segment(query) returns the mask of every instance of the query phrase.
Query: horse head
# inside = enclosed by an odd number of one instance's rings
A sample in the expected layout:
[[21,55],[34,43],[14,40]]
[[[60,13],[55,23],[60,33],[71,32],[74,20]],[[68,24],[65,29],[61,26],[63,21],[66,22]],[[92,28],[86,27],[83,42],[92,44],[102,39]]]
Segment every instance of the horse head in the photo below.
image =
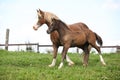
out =
[[46,24],[49,28],[52,23],[52,18],[59,19],[55,14],[49,12],[45,12],[39,9],[37,11],[38,19],[37,23],[33,26],[33,29],[36,30],[41,26],[44,24]]
[[45,23],[44,14],[45,14],[42,10],[38,9],[37,11],[38,19],[37,23],[33,26],[33,29],[36,30]]

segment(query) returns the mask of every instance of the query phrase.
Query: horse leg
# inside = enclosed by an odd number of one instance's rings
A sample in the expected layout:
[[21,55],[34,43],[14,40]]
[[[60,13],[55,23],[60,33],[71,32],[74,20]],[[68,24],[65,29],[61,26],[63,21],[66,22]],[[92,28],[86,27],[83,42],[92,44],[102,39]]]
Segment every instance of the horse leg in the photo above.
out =
[[70,59],[68,55],[66,55],[66,61],[67,61],[69,66],[75,65],[74,64],[74,62]]
[[88,47],[89,53],[91,50],[92,46],[90,44]]
[[53,58],[52,63],[48,66],[50,67],[54,67],[56,63],[56,60],[58,48],[60,46],[58,46],[54,44],[53,45],[53,50],[54,50],[53,54]]
[[61,69],[63,66],[64,58],[65,60],[67,52],[69,48],[69,46],[67,45],[63,47],[62,54],[62,59],[60,64],[58,68],[59,69]]
[[89,53],[86,53],[85,51],[84,55],[83,66],[85,66],[85,68],[88,64],[89,57]]
[[100,61],[102,64],[102,65],[106,65],[105,61],[104,60],[101,53],[100,47],[99,47],[95,44],[93,45],[92,45],[98,52],[99,53]]
[[85,68],[88,64],[89,57],[89,53],[90,51],[89,46],[87,46],[83,49],[84,53],[83,66],[85,66]]

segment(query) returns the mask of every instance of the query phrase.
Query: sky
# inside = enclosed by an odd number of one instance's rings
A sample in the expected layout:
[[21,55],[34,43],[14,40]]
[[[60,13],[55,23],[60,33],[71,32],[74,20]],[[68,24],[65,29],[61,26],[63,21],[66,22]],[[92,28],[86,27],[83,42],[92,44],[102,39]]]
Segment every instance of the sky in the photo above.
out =
[[30,42],[31,43],[48,44],[52,44],[50,40],[50,35],[46,33],[47,27],[48,26],[44,25],[36,31],[33,30],[33,25],[35,25],[37,21],[37,13],[36,9],[40,9],[44,11],[51,12],[55,14],[62,20],[66,23],[68,24],[72,24],[78,22],[82,22],[86,24],[91,30],[95,32],[102,37],[103,41],[103,45],[120,45],[120,4],[120,0],[33,0],[0,0],[0,43],[4,44],[5,42],[5,37],[6,29],[10,29],[9,43],[26,43]]

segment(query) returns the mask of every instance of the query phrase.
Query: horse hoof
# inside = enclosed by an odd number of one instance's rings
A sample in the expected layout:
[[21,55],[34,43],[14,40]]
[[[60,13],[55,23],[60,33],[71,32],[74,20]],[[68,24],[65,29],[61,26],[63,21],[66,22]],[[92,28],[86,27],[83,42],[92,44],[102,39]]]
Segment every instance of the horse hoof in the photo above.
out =
[[83,64],[84,67],[87,67],[89,65],[87,64]]
[[48,65],[50,67],[54,67],[54,65],[50,65],[52,64]]
[[61,62],[58,68],[59,69],[61,69],[63,66],[63,62]]
[[58,69],[61,69],[62,67],[63,66],[59,66]]
[[76,63],[72,62],[67,64],[70,66],[72,66]]
[[102,63],[103,66],[106,66],[106,63]]

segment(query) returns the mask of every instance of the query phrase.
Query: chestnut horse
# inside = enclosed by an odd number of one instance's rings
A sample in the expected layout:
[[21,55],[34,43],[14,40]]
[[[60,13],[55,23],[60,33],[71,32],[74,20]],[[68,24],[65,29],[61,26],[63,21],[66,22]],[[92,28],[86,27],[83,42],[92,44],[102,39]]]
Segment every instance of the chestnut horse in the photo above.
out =
[[88,35],[93,37],[90,37],[86,36],[86,34],[82,31],[77,32],[70,30],[66,24],[60,20],[56,19],[53,18],[52,20],[53,24],[52,22],[51,27],[48,28],[47,33],[49,34],[54,31],[56,30],[58,32],[60,39],[60,41],[63,46],[62,55],[62,59],[60,64],[58,68],[58,69],[62,68],[64,60],[66,56],[67,52],[70,47],[77,47],[82,49],[85,53],[85,54],[89,54],[88,46],[90,45],[95,48],[98,52],[100,56],[100,59],[103,65],[105,65],[105,63],[103,57],[102,58],[100,47],[99,48],[96,44],[96,37],[94,33],[87,32],[90,34]]
[[[37,9],[38,21],[37,22],[33,27],[34,30],[38,30],[38,28],[42,26],[44,24],[46,24],[49,28],[52,23],[52,18],[59,19],[55,14],[49,12],[45,12],[39,9],[38,11]],[[59,46],[63,46],[62,45],[60,41],[59,36],[57,31],[55,31],[51,33],[50,36],[51,40],[53,44],[53,50],[54,50],[52,63],[48,66],[51,67],[55,66],[56,62],[57,53]],[[69,28],[73,31],[78,31],[76,32],[83,31],[84,31],[85,34],[89,36],[88,33],[89,35],[88,31],[92,32],[91,31],[87,26],[87,25],[84,24],[84,23],[78,22],[80,23],[77,23],[69,25]],[[89,54],[84,54],[83,64],[85,67],[88,63]],[[98,44],[102,45],[102,41],[100,37],[100,36],[95,33],[93,33],[97,35],[96,36]],[[70,65],[74,64],[73,61],[72,62],[68,56],[66,56],[66,59],[69,64]]]

